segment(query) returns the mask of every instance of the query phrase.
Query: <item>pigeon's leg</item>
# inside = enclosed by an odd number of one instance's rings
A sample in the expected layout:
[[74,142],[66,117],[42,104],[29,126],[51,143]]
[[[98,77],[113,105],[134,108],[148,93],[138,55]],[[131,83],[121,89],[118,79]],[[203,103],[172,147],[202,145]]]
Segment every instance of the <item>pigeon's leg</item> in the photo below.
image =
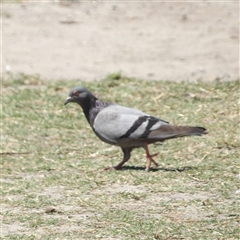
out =
[[157,162],[151,157],[153,157],[158,155],[158,153],[151,155],[148,148],[148,144],[146,142],[144,148],[146,152],[147,161],[146,170],[146,171],[150,171],[149,170],[151,166],[152,161],[153,162],[155,166],[159,166]]
[[130,159],[131,155],[132,148],[121,148],[123,152],[124,156],[123,155],[123,160],[116,166],[103,169],[106,170],[110,170],[108,169],[113,170],[117,170],[121,169],[121,168],[124,164],[125,163]]
[[130,159],[131,155],[132,148],[122,148],[123,154],[124,154],[123,159],[118,165],[113,168],[117,170],[121,169],[122,166]]

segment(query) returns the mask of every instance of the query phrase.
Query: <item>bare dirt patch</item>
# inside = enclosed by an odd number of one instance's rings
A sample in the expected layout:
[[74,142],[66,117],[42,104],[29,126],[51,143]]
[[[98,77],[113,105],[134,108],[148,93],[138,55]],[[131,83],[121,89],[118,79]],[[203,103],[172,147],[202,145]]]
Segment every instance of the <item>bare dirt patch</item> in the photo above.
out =
[[21,72],[29,74],[39,74],[45,78],[54,79],[76,79],[89,80],[100,79],[113,72],[121,71],[128,76],[144,79],[169,80],[178,81],[185,80],[194,81],[199,80],[210,81],[215,79],[232,80],[239,78],[239,2],[177,2],[172,3],[160,2],[100,2],[95,1],[83,2],[74,1],[56,2],[37,2],[26,1],[19,3],[3,3],[3,11],[2,36],[3,44],[2,50],[3,62],[3,74]]

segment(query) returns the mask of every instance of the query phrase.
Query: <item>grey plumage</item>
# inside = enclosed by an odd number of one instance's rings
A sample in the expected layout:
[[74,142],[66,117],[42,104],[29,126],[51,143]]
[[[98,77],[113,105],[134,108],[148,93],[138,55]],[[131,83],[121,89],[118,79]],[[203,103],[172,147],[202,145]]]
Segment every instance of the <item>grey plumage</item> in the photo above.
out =
[[145,149],[147,156],[147,165],[146,170],[149,170],[151,163],[158,165],[153,159],[153,155],[150,155],[148,148],[148,144],[166,141],[164,140],[180,137],[195,135],[199,136],[206,133],[206,129],[202,127],[180,126],[175,126],[159,118],[154,117],[135,109],[129,108],[112,103],[100,101],[93,94],[83,87],[75,87],[70,91],[69,96],[65,101],[65,105],[70,102],[77,102],[82,108],[87,120],[95,133],[101,140],[107,143],[121,147],[124,156],[122,161],[116,166],[111,168],[120,169],[124,163],[130,159],[131,153],[132,150],[137,147],[142,147]]

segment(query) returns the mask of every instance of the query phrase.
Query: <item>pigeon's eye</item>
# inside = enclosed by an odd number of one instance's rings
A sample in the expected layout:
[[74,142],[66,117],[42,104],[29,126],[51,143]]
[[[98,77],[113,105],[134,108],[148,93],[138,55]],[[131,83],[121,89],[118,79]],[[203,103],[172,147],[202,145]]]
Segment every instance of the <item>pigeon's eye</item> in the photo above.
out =
[[73,95],[78,96],[79,94],[79,92],[77,91],[73,93],[75,94]]

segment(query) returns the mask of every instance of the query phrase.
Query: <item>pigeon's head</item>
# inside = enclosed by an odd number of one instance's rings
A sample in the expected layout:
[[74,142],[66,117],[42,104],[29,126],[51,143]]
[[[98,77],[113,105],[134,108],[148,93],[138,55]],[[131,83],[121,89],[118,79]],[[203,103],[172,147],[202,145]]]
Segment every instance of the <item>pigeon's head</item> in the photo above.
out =
[[69,95],[69,96],[66,100],[64,104],[65,105],[69,103],[70,102],[75,102],[81,105],[82,105],[82,103],[93,98],[95,99],[95,98],[85,87],[79,86],[77,87],[76,87],[70,90]]

